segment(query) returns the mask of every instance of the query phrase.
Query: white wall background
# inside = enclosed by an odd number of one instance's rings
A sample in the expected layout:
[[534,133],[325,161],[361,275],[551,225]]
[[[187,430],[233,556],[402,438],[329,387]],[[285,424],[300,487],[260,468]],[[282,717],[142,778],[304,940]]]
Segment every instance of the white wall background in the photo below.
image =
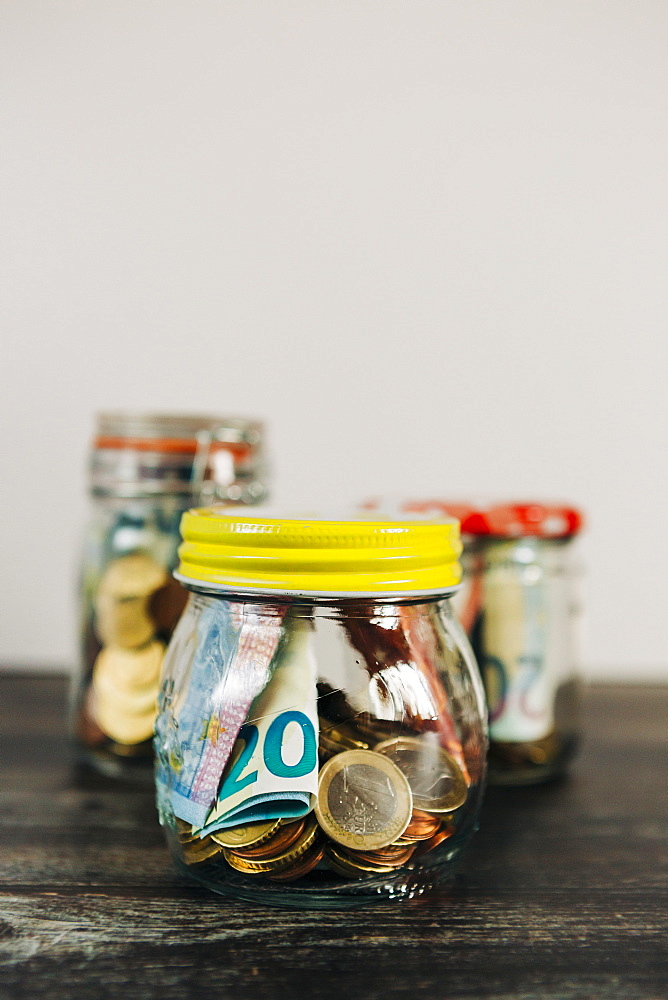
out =
[[334,0],[4,2],[0,4],[0,316],[2,332],[2,614],[0,660],[8,666],[63,666],[74,659],[74,582],[85,507],[85,458],[96,410],[106,408],[213,411],[263,416],[269,423],[277,500],[349,501],[378,491],[571,498],[588,512],[585,661],[592,677],[665,678],[668,594],[667,333],[668,7],[663,0]]

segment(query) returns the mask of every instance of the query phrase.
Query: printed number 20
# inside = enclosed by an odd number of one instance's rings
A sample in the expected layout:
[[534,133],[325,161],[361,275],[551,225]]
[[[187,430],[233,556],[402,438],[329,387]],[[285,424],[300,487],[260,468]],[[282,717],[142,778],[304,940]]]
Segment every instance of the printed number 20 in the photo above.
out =
[[[262,751],[264,763],[267,769],[277,777],[296,778],[306,775],[315,768],[317,761],[316,737],[312,722],[304,713],[297,711],[287,711],[276,717],[267,730]],[[219,794],[219,801],[238,792],[258,780],[258,771],[255,770],[242,777],[243,772],[252,757],[257,745],[259,735],[257,727],[247,723],[240,729],[238,738],[244,742],[244,748],[224,781]],[[295,764],[286,764],[282,756],[282,749],[285,730],[292,721],[301,726],[303,737],[302,757]]]

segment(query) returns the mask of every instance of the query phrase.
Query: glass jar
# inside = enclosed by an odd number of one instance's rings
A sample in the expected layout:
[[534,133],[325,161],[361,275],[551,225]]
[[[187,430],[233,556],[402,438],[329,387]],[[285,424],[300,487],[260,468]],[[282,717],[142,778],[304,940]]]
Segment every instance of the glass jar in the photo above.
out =
[[532,502],[504,504],[437,501],[403,501],[399,509],[416,513],[441,513],[460,519],[464,543],[462,587],[453,600],[454,608],[470,639],[483,675],[489,713],[489,784],[532,784],[563,775],[577,748],[580,729],[581,684],[577,644],[580,605],[577,582],[581,571],[573,542],[582,526],[582,514],[572,506]]
[[192,592],[164,661],[155,743],[158,809],[176,864],[213,891],[263,903],[326,908],[415,895],[450,874],[476,825],[485,774],[486,716],[482,686],[465,633],[449,609],[449,598],[460,580],[458,523],[351,515],[341,520],[275,516],[270,511],[234,512],[216,507],[190,511],[183,518],[178,579]]
[[177,562],[178,528],[182,512],[203,496],[231,502],[261,500],[265,493],[261,455],[261,425],[247,420],[175,415],[139,415],[119,413],[99,415],[90,461],[92,515],[85,535],[80,588],[80,660],[72,685],[73,728],[80,760],[107,774],[151,781],[153,768],[152,740],[161,665],[166,646],[188,596],[170,574]]

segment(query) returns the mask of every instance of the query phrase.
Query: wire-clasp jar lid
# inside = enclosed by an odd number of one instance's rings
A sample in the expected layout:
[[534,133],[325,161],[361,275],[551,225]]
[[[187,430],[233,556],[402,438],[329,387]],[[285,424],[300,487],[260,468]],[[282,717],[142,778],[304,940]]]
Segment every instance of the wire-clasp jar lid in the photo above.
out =
[[266,474],[263,450],[263,428],[260,422],[243,418],[182,414],[139,414],[118,412],[99,414],[89,464],[90,487],[92,495],[125,498],[177,495],[191,497],[197,502],[258,502],[266,497]]

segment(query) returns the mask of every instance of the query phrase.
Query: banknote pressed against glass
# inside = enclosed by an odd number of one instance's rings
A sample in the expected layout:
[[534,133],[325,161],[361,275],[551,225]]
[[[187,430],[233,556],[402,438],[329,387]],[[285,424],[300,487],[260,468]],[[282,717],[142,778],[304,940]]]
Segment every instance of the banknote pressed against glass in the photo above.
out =
[[180,518],[184,510],[205,498],[237,503],[261,501],[265,494],[261,459],[262,427],[257,423],[236,418],[116,413],[99,415],[90,461],[91,516],[85,535],[80,597],[81,659],[73,682],[74,732],[81,760],[106,774],[151,782],[153,774],[152,739],[157,708],[160,670],[166,645],[188,596],[170,574],[176,565]]
[[221,893],[278,905],[330,907],[415,895],[449,874],[474,829],[482,791],[487,744],[484,699],[470,645],[448,606],[460,580],[458,523],[454,520],[354,515],[338,517],[280,515],[268,509],[247,510],[214,507],[195,509],[183,515],[177,577],[191,593],[163,663],[155,742],[158,807],[176,863],[199,881]]

